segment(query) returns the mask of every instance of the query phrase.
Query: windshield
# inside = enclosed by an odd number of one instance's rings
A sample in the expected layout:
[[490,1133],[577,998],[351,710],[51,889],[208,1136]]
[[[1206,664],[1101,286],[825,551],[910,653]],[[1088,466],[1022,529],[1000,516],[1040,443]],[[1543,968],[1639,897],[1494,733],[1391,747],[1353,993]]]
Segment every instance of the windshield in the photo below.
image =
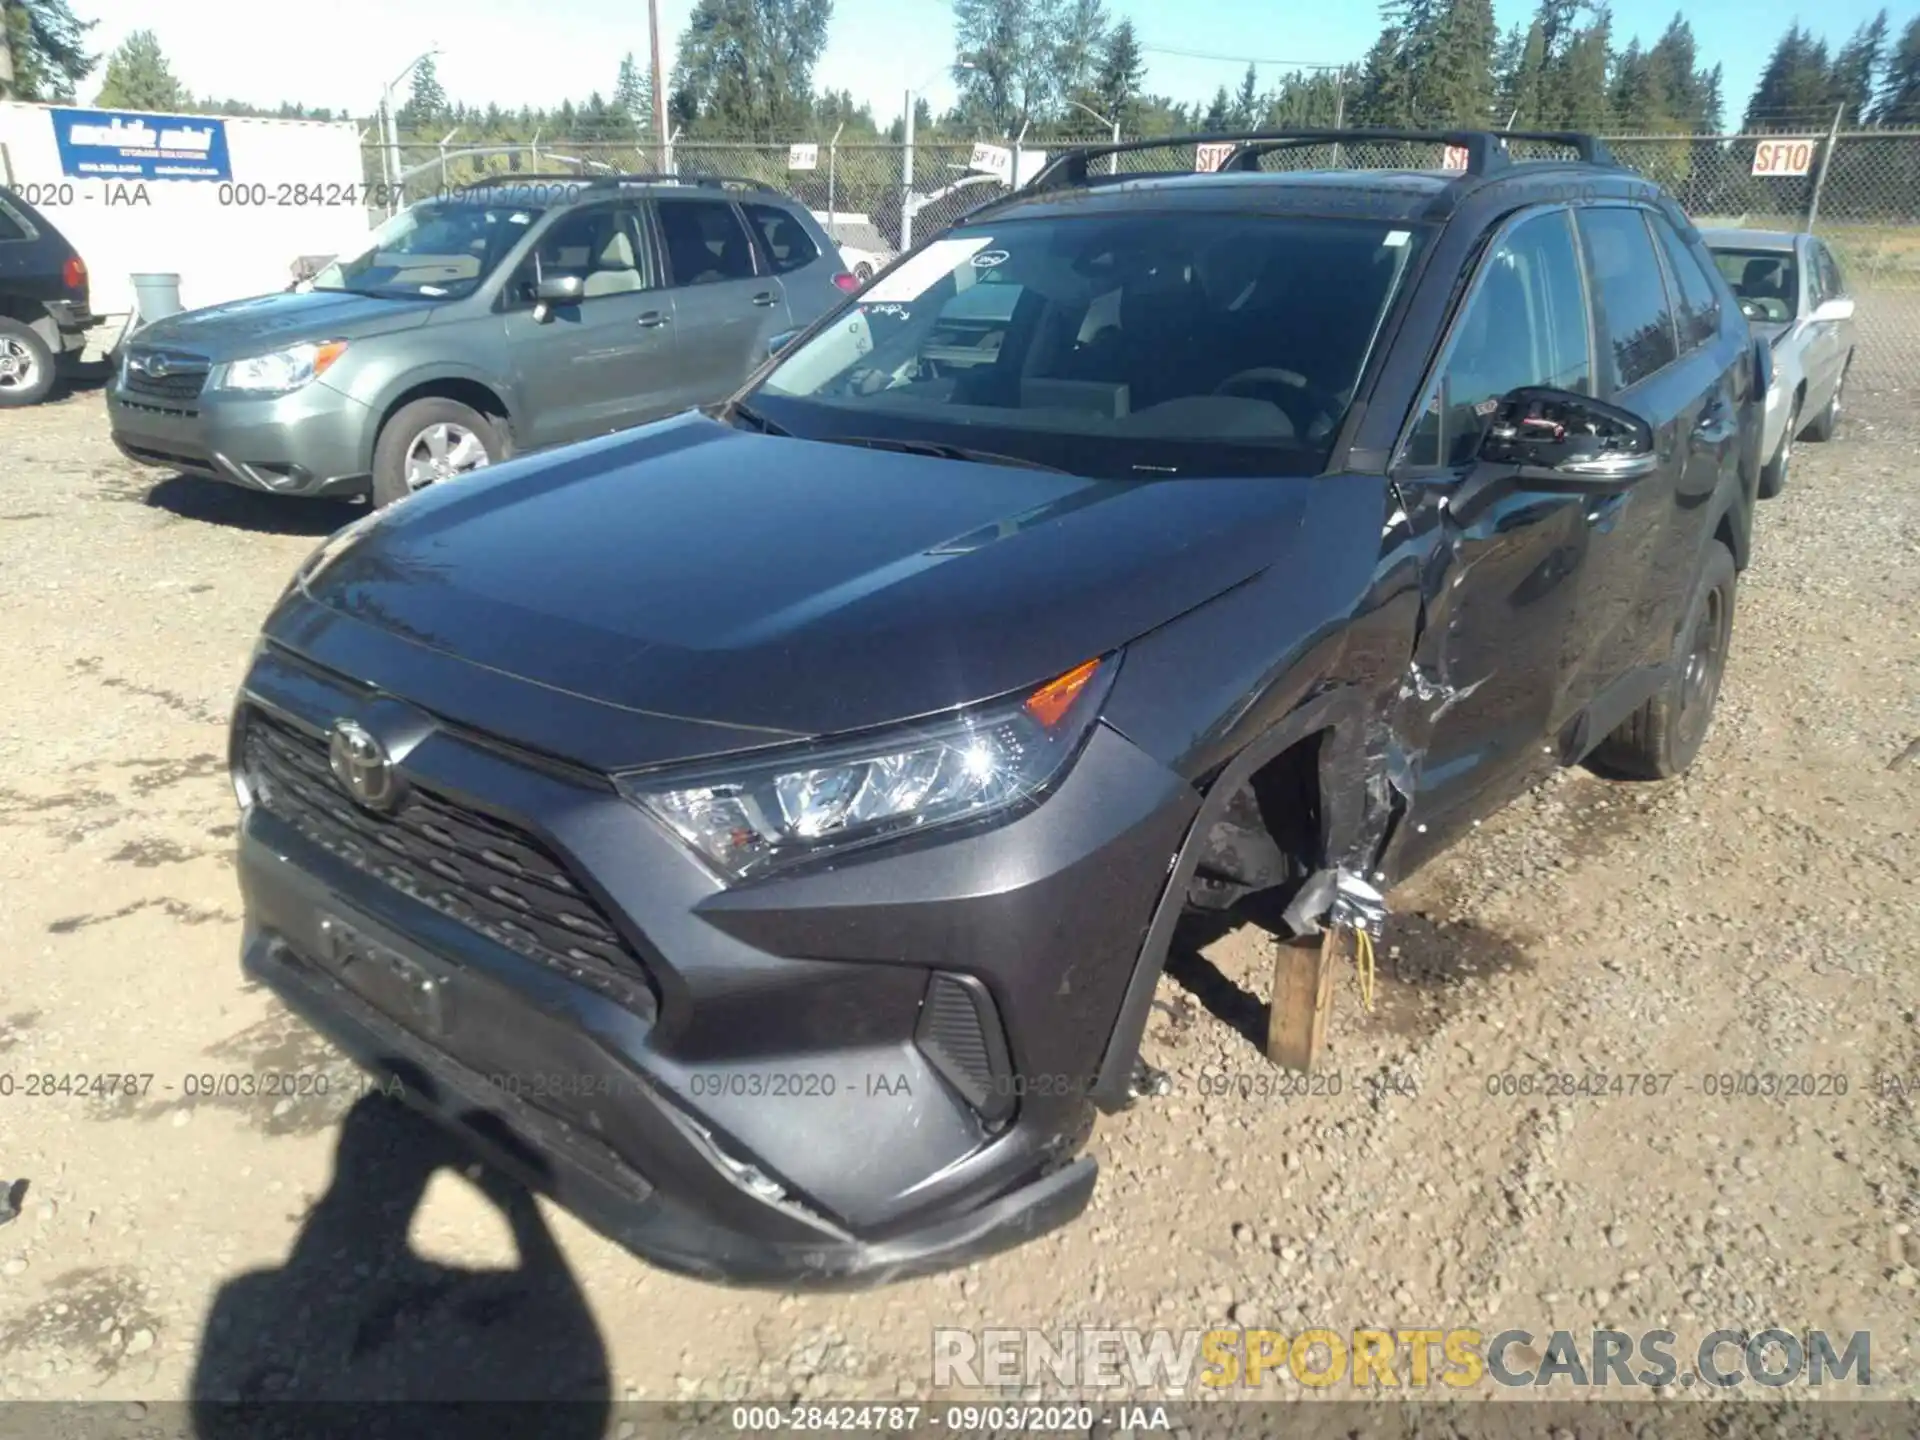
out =
[[365,250],[353,258],[335,261],[314,277],[313,288],[399,298],[460,298],[474,291],[539,216],[539,208],[454,201],[423,201],[394,216],[375,230]]
[[1024,220],[956,229],[902,263],[772,371],[748,403],[792,433],[813,438],[920,438],[1011,454],[1090,474],[1238,472],[1310,473],[1322,467],[1419,240],[1419,232],[1381,222],[1228,214],[1133,213]]
[[1735,293],[1748,319],[1766,322],[1784,322],[1794,319],[1797,307],[1798,277],[1794,256],[1791,251],[1720,249],[1712,251],[1716,265]]

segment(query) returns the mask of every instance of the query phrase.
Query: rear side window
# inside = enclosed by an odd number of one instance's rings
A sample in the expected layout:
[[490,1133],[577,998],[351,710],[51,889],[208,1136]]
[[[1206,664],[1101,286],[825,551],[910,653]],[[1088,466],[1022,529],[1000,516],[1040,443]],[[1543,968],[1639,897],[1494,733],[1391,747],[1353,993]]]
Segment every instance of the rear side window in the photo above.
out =
[[747,203],[742,208],[751,224],[758,233],[774,274],[785,274],[798,269],[818,258],[820,252],[802,225],[789,213],[776,206]]
[[1590,272],[1611,339],[1611,353],[1603,358],[1603,368],[1616,390],[1632,386],[1670,364],[1677,356],[1675,326],[1652,241],[1640,211],[1628,208],[1588,208],[1578,212],[1577,220],[1587,253]]
[[1719,332],[1719,305],[1717,293],[1710,279],[1692,250],[1663,218],[1650,215],[1649,219],[1667,257],[1670,274],[1676,284],[1675,315],[1682,354],[1712,341]]
[[1440,380],[1430,393],[1405,457],[1412,466],[1466,465],[1477,453],[1486,424],[1503,396],[1521,387],[1542,387],[1592,394],[1592,368],[1587,306],[1576,249],[1565,212],[1557,211],[1525,220],[1495,244],[1457,326]]
[[0,200],[0,242],[25,240],[29,238],[29,231],[23,219],[6,204],[4,200]]
[[697,199],[663,199],[658,202],[658,214],[673,285],[690,286],[752,277],[755,273],[751,242],[733,205],[729,201]]

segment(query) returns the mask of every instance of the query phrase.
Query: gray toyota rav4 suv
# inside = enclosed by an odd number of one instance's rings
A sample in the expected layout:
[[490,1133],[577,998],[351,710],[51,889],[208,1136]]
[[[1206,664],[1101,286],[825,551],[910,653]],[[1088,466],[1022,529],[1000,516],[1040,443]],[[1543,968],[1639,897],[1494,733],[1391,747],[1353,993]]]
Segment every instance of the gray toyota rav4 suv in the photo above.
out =
[[770,339],[820,316],[859,285],[804,206],[755,181],[661,176],[524,177],[480,183],[409,207],[377,230],[363,253],[331,263],[304,293],[273,294],[197,310],[154,323],[127,346],[107,400],[115,443],[133,460],[279,494],[372,497],[382,506],[430,483],[524,452],[600,435],[724,398],[765,358]]

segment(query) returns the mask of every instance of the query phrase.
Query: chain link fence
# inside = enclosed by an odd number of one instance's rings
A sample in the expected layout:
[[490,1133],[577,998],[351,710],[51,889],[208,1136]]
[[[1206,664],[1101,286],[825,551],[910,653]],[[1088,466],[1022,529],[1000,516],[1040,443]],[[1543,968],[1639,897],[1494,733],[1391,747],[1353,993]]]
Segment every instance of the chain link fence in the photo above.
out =
[[[1920,131],[1868,130],[1825,135],[1616,135],[1606,139],[1619,161],[1662,185],[1699,224],[1816,232],[1833,248],[1857,301],[1858,344],[1849,388],[1890,397],[1920,383]],[[445,151],[408,143],[393,154],[368,146],[368,180],[377,189],[394,172],[405,177],[395,193],[407,200],[495,175],[654,173],[738,177],[768,184],[801,199],[842,246],[885,258],[952,225],[970,210],[1010,193],[1005,179],[973,169],[974,143],[940,137],[913,145],[869,141],[812,144],[682,141],[669,145],[576,143],[504,145]],[[1263,156],[1262,168],[1432,169],[1445,161],[1434,144],[1371,142],[1302,146]],[[1096,163],[1095,169],[1122,174],[1189,173],[1211,158],[1191,144],[1131,152]],[[1045,156],[1071,145],[1103,143],[1107,136],[1066,132],[1021,145],[993,142],[1014,152],[1014,174],[1026,179]],[[1758,148],[1786,142],[1788,174],[1754,174]],[[1514,141],[1517,158],[1542,158],[1566,151],[1536,142]]]

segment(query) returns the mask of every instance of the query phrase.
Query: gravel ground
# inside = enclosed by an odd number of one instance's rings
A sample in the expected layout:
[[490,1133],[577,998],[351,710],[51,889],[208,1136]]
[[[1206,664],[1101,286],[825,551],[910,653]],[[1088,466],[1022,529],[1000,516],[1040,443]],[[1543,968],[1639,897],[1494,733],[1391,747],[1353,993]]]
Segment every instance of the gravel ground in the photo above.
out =
[[[1096,1131],[1103,1174],[1091,1213],[1065,1231],[966,1271],[859,1295],[798,1297],[716,1290],[650,1270],[553,1207],[495,1192],[383,1100],[354,1101],[352,1071],[238,975],[233,801],[223,773],[224,720],[257,624],[301,555],[353,511],[273,502],[204,482],[139,473],[111,450],[97,393],[0,418],[0,620],[8,666],[0,718],[0,1069],[0,1177],[30,1180],[21,1215],[0,1228],[0,1397],[151,1400],[205,1393],[462,1393],[479,1385],[608,1388],[614,1397],[882,1397],[929,1391],[932,1326],[1168,1326],[1592,1328],[1871,1330],[1874,1393],[1919,1397],[1920,1152],[1915,1105],[1888,1077],[1920,1083],[1920,440],[1903,393],[1864,393],[1837,443],[1802,446],[1788,494],[1763,509],[1717,724],[1697,769],[1678,783],[1623,788],[1571,771],[1519,802],[1396,894],[1373,1016],[1343,981],[1330,1040],[1339,1095],[1212,1094],[1272,1083],[1257,1046],[1270,962],[1257,931],[1187,936],[1145,1041],[1173,1088]],[[1670,1073],[1664,1095],[1557,1097],[1496,1094],[1503,1073]],[[153,1076],[138,1095],[25,1095],[29,1074]],[[1712,1094],[1712,1075],[1747,1072],[1837,1077],[1793,1098]],[[308,1092],[229,1094],[293,1073]]]

